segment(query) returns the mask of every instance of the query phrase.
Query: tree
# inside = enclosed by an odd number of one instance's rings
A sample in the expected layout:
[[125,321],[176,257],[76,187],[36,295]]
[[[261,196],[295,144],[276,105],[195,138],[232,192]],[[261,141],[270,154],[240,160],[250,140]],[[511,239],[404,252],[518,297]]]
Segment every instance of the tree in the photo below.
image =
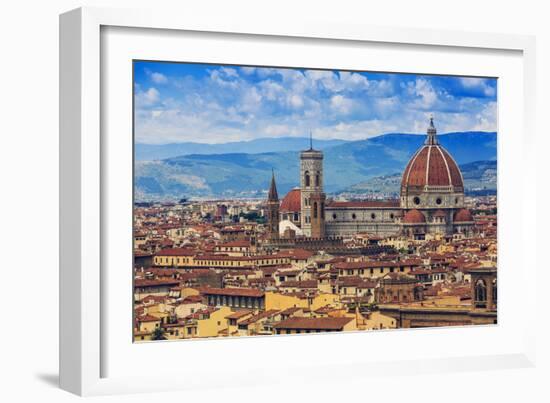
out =
[[166,340],[166,337],[164,336],[164,332],[162,328],[160,327],[156,327],[152,334],[152,340]]

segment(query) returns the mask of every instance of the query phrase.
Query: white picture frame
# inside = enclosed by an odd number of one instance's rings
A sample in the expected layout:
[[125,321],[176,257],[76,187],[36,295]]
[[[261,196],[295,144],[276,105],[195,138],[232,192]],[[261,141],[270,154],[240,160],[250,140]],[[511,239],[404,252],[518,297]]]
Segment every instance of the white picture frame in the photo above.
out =
[[[246,378],[214,371],[199,362],[199,354],[192,351],[210,351],[211,357],[227,355],[227,350],[243,351],[242,365],[250,364],[268,349],[290,348],[294,353],[301,352],[308,358],[309,337],[328,345],[342,341],[351,348],[373,336],[382,343],[398,342],[405,337],[414,343],[426,339],[466,337],[473,334],[473,329],[422,330],[413,332],[401,331],[391,333],[288,337],[172,343],[163,343],[142,353],[147,360],[154,354],[162,362],[167,362],[172,354],[187,353],[197,372],[143,377],[128,373],[106,370],[106,359],[114,353],[103,319],[112,301],[104,287],[105,246],[102,240],[106,217],[102,211],[109,202],[108,191],[108,147],[115,146],[101,135],[107,128],[102,120],[102,29],[109,27],[185,32],[251,36],[257,40],[332,41],[334,47],[344,43],[431,47],[439,49],[466,49],[480,54],[493,51],[514,52],[522,73],[516,89],[521,94],[513,106],[521,111],[517,121],[508,123],[520,131],[517,138],[503,140],[507,143],[515,141],[511,148],[520,147],[523,163],[512,176],[502,167],[499,153],[499,198],[502,171],[508,180],[531,189],[535,188],[536,175],[525,175],[535,172],[533,153],[534,142],[535,46],[534,38],[528,36],[361,26],[332,22],[294,24],[290,22],[229,19],[220,20],[159,10],[122,10],[98,8],[82,8],[60,15],[60,341],[60,383],[62,388],[80,395],[159,391],[235,384],[250,385],[291,379],[299,375],[303,379],[325,376],[328,367],[352,372],[357,376],[404,373],[523,367],[535,365],[534,328],[530,325],[508,334],[505,325],[500,326],[500,315],[510,304],[499,301],[499,326],[474,329],[479,338],[505,337],[507,333],[513,341],[506,349],[499,347],[487,354],[475,353],[465,355],[457,349],[452,355],[441,351],[431,355],[401,356],[398,348],[383,359],[372,353],[370,358],[359,354],[346,359],[301,365],[296,358],[276,361],[262,372],[250,365]],[[524,195],[503,192],[509,197],[503,207],[517,210],[517,216],[499,224],[499,253],[513,265],[513,253],[524,256],[517,270],[519,279],[536,276],[535,253],[527,254],[527,234],[535,232],[533,220],[521,220],[526,213],[523,201]],[[535,316],[535,293],[518,290],[525,312],[525,323],[530,323],[529,315]],[[516,251],[501,251],[500,238],[517,242]],[[501,292],[499,277],[499,298],[508,298]],[[254,352],[246,357],[245,349]],[[207,373],[209,377],[208,383],[203,380]]]

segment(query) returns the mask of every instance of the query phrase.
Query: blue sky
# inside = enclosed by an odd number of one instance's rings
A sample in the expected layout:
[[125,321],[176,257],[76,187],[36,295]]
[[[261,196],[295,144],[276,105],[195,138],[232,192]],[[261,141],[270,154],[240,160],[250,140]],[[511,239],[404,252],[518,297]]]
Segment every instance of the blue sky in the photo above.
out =
[[404,74],[229,66],[159,62],[134,62],[135,112],[135,134],[137,143],[162,144],[187,141],[209,143],[221,143],[267,137],[307,137],[311,129],[314,138],[358,140],[390,132],[425,133],[429,117],[432,113],[439,133],[458,131],[497,131],[497,108],[496,79]]

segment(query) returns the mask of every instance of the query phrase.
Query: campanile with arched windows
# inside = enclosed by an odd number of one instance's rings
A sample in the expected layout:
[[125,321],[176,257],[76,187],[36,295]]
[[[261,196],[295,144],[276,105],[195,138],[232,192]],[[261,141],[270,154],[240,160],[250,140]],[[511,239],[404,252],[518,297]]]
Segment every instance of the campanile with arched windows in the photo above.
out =
[[497,279],[496,275],[497,271],[496,267],[474,267],[467,270],[471,277],[471,285],[472,305],[473,309],[479,310],[496,311],[497,307]]
[[325,235],[325,201],[326,197],[323,191],[323,152],[313,149],[311,140],[310,142],[310,149],[300,152],[300,173],[301,207],[301,228],[304,235],[316,238],[323,238]]

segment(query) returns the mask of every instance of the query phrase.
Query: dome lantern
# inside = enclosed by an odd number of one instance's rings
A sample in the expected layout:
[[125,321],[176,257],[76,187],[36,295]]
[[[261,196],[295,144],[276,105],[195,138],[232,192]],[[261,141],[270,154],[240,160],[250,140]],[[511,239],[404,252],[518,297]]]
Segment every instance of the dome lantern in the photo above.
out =
[[434,125],[433,118],[433,114],[430,118],[430,122],[429,126],[427,130],[427,136],[425,144],[428,145],[437,145],[438,141],[436,135],[437,135],[437,131]]

